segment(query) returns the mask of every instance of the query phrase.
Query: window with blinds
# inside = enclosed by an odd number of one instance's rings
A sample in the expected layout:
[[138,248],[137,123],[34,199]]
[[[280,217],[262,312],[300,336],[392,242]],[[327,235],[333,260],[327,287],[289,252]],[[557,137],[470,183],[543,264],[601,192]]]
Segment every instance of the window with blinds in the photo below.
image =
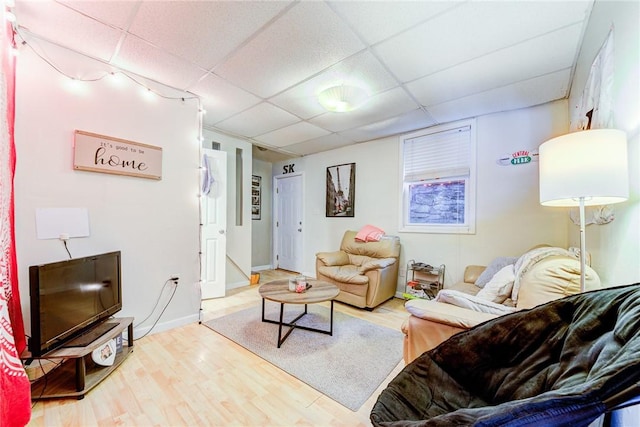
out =
[[465,121],[431,128],[404,136],[401,140],[402,199],[401,232],[456,233],[471,234],[475,232],[475,121]]

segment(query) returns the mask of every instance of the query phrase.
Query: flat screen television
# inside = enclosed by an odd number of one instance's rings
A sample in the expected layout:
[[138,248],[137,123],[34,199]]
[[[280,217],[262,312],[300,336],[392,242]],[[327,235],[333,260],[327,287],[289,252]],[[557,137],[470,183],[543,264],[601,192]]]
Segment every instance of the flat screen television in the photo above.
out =
[[66,343],[107,319],[122,308],[121,277],[121,251],[106,253],[40,265],[30,266],[29,271],[30,282],[31,334],[29,341],[29,349],[32,355],[37,357],[62,346]]

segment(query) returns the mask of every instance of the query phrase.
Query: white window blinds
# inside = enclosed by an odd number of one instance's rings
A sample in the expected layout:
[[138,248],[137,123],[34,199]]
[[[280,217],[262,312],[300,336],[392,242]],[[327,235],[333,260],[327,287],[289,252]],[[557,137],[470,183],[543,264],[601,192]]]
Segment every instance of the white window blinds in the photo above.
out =
[[469,175],[470,171],[471,136],[471,126],[464,126],[458,128],[411,138],[404,141],[403,153],[404,181],[409,182],[457,176]]

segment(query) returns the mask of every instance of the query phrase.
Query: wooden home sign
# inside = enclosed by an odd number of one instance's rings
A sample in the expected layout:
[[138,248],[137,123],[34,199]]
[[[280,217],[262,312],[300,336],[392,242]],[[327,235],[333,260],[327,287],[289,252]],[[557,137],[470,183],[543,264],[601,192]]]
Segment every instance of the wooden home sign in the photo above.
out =
[[74,159],[74,169],[112,174],[125,175],[160,180],[162,176],[162,149],[163,148],[77,130],[75,134]]

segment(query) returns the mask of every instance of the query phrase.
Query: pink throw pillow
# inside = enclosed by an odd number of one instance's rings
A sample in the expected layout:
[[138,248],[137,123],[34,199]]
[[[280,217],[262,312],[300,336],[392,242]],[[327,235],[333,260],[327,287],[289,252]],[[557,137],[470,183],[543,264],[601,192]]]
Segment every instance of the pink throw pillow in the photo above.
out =
[[379,241],[382,236],[384,235],[384,231],[377,227],[370,225],[366,225],[359,231],[355,237],[356,241],[364,242],[371,241]]

